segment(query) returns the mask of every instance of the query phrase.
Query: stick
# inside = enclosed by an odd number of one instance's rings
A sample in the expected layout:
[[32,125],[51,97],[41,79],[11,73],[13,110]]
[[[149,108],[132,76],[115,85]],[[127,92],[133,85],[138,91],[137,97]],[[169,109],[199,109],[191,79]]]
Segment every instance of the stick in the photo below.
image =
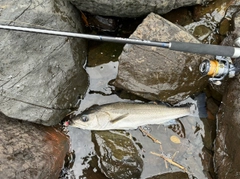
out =
[[186,172],[187,172],[187,169],[181,165],[172,160],[172,158],[168,158],[166,155],[153,152],[149,152],[152,154],[158,156],[162,158],[169,163],[177,167]]
[[149,133],[141,127],[139,127],[139,130],[148,137],[155,143],[159,144],[160,145],[160,149],[163,151],[162,147],[162,143],[157,139],[154,137]]

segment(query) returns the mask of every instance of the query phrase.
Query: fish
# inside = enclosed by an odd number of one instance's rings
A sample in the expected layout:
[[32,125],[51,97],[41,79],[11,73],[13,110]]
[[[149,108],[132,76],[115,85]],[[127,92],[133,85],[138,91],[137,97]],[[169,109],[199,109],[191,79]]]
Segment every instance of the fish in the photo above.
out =
[[186,116],[191,115],[191,111],[190,106],[186,107],[169,107],[165,105],[154,104],[150,103],[139,103],[133,102],[135,103],[125,102],[117,102],[113,103],[108,103],[103,105],[95,106],[89,108],[84,111],[79,115],[75,116],[68,125],[70,126],[79,128],[87,130],[127,130],[136,129],[141,126],[144,126],[150,124],[163,124],[171,120]]

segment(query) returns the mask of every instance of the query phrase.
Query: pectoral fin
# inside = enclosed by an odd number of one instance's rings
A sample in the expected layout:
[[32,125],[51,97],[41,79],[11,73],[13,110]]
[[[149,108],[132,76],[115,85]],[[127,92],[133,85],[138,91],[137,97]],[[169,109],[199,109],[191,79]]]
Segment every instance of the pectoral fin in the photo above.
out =
[[111,120],[110,122],[113,123],[117,122],[122,119],[128,116],[128,113],[121,115]]

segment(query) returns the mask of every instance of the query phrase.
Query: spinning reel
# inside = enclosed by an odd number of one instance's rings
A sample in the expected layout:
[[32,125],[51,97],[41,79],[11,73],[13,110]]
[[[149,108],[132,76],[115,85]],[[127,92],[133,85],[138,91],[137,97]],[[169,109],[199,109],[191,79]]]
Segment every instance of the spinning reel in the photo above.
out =
[[233,78],[236,74],[236,69],[232,62],[231,58],[229,57],[216,56],[216,59],[214,60],[205,60],[200,64],[199,69],[202,74],[203,75],[207,75],[212,77],[208,79],[215,85],[221,85],[221,81],[227,76],[230,78]]
[[[238,73],[239,69],[234,66],[231,58],[229,57],[220,56],[216,56],[216,59],[214,60],[205,60],[200,64],[199,69],[202,74],[203,75],[207,75],[212,77],[208,79],[214,84],[217,85],[221,85],[222,82],[220,81],[223,80],[227,75],[230,79],[231,78],[235,77],[237,71]],[[240,37],[239,37],[234,41],[235,45],[239,47],[240,45]]]

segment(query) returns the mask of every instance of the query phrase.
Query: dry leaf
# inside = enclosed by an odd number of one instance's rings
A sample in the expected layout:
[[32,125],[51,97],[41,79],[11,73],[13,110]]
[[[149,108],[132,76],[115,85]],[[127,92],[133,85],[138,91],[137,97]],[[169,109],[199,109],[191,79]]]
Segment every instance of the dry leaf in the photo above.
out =
[[173,143],[180,144],[181,142],[179,138],[176,136],[174,135],[170,137],[170,139]]

